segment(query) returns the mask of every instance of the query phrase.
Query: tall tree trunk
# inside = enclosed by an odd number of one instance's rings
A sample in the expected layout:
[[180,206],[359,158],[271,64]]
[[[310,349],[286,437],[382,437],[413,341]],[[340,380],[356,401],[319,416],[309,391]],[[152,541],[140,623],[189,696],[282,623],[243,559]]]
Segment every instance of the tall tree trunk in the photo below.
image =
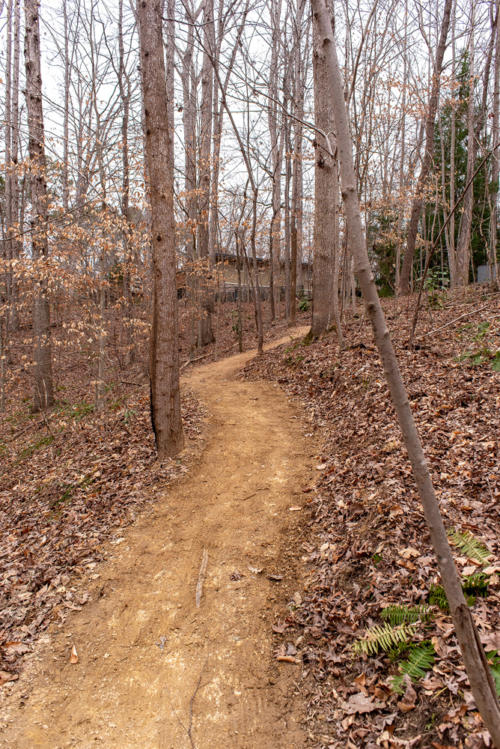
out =
[[9,322],[12,306],[12,258],[13,236],[13,177],[11,148],[12,144],[12,40],[13,18],[13,0],[8,0],[7,6],[6,51],[5,100],[5,173],[4,194],[5,218],[3,244],[3,253],[6,271],[5,275],[6,297],[8,308],[6,320],[6,336],[8,338]]
[[[471,258],[471,233],[474,198],[473,186],[470,187],[464,198],[457,248],[457,284],[463,288],[469,284],[469,269]],[[468,53],[469,71],[468,99],[467,108],[467,151],[466,184],[471,180],[474,170],[476,157],[475,114],[474,92],[475,88],[474,75],[474,6],[472,6],[471,28]]]
[[[14,35],[12,81],[11,120],[11,151],[10,155],[12,167],[11,178],[11,216],[13,235],[10,248],[10,256],[14,262],[20,255],[22,248],[22,225],[20,221],[20,187],[18,159],[19,155],[19,129],[20,125],[19,98],[20,52],[20,0],[14,0]],[[10,331],[18,329],[19,320],[18,305],[18,285],[15,273],[13,269],[10,279]]]
[[[491,191],[490,230],[488,249],[488,262],[490,269],[490,280],[499,288],[499,277],[497,257],[497,232],[498,210],[498,192],[500,168],[500,149],[495,149],[492,154]],[[496,146],[499,140],[500,78],[500,4],[498,0],[494,0],[494,11],[492,15],[492,26],[495,33],[494,91],[493,95],[492,145]]]
[[121,139],[122,175],[121,198],[122,228],[121,233],[122,237],[123,259],[122,264],[124,311],[125,340],[126,348],[125,360],[128,364],[133,360],[134,354],[133,350],[132,309],[131,274],[132,262],[129,245],[130,231],[130,185],[129,152],[128,140],[129,135],[130,95],[130,84],[125,64],[125,57],[123,33],[123,0],[119,0],[118,11],[118,39],[119,53],[118,80],[122,112]]
[[162,33],[162,0],[137,0],[145,129],[145,144],[151,217],[153,264],[153,302],[150,375],[151,389],[151,415],[159,459],[177,454],[183,445],[183,435],[180,406],[178,336],[178,315],[176,281],[175,226],[173,193],[172,128],[168,118],[168,106]]
[[290,313],[289,322],[294,325],[296,318],[297,281],[301,281],[302,259],[302,199],[303,187],[302,183],[303,175],[302,161],[303,117],[305,86],[302,56],[303,19],[305,6],[305,0],[298,0],[294,22],[293,78],[292,82],[294,107],[293,136],[292,189],[290,240],[291,241],[290,276]]
[[204,346],[214,341],[211,318],[213,311],[213,289],[211,289],[209,247],[210,231],[209,233],[211,181],[211,161],[213,114],[213,86],[214,72],[212,62],[215,44],[213,6],[213,0],[205,0],[203,15],[203,26],[204,30],[203,43],[204,50],[201,80],[202,92],[199,159],[198,236],[197,245],[199,257],[205,260],[206,266],[202,269],[206,276],[203,284],[202,297],[202,316],[199,323],[198,338],[198,346]]
[[[457,267],[456,248],[455,225],[455,214],[452,209],[455,203],[455,161],[456,139],[456,105],[452,101],[450,131],[450,170],[449,179],[450,207],[451,213],[449,227],[448,260],[450,276],[450,285],[454,288],[457,284]],[[456,15],[454,12],[452,23],[452,75],[455,76],[455,35]]]
[[69,205],[69,114],[70,96],[71,68],[69,52],[69,34],[68,21],[67,0],[63,0],[62,6],[64,29],[64,97],[63,120],[63,153],[62,176],[62,197],[63,209],[65,213],[68,211]]
[[446,0],[444,10],[432,79],[430,96],[425,129],[425,149],[421,169],[414,196],[408,232],[407,241],[400,278],[400,294],[406,294],[410,293],[410,277],[413,264],[419,221],[424,203],[424,193],[428,176],[431,168],[434,149],[434,141],[435,119],[438,105],[443,58],[446,47],[452,4],[453,0]]
[[475,701],[496,746],[500,748],[500,709],[492,676],[468,606],[465,600],[459,575],[456,569],[426,460],[392,344],[369,261],[356,188],[356,178],[353,165],[352,148],[342,82],[329,14],[324,0],[311,0],[313,14],[317,20],[328,62],[330,83],[329,90],[322,93],[333,98],[341,176],[342,189],[351,250],[355,258],[357,275],[365,301],[366,310],[372,325],[375,339],[414,474],[448,602]]
[[332,322],[332,312],[336,323],[339,342],[343,342],[338,304],[338,289],[334,282],[335,270],[338,257],[338,208],[337,204],[338,184],[335,131],[332,101],[330,96],[324,96],[323,92],[328,90],[328,72],[324,52],[318,31],[317,20],[313,18],[313,67],[315,124],[318,129],[315,134],[314,146],[315,150],[315,180],[313,289],[311,333],[315,338],[327,331]]
[[282,0],[272,0],[270,9],[272,30],[271,49],[271,61],[269,75],[269,89],[270,99],[268,105],[268,121],[270,136],[271,155],[272,213],[269,236],[270,274],[270,308],[272,321],[279,313],[280,291],[281,224],[281,176],[283,141],[278,132],[278,78],[279,74],[278,65],[280,46],[281,30],[280,25]]
[[44,141],[44,121],[43,117],[39,17],[37,0],[25,0],[25,47],[26,97],[28,120],[32,214],[31,218],[33,259],[35,264],[36,284],[33,314],[34,356],[34,410],[46,409],[54,404],[50,326],[50,307],[47,293],[48,283],[46,261],[48,257],[48,200],[46,178],[46,165]]

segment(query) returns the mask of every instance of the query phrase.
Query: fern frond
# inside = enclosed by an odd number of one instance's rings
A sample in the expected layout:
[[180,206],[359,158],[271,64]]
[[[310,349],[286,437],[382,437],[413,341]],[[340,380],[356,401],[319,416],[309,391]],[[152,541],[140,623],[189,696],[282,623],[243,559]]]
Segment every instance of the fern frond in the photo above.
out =
[[413,681],[417,681],[425,676],[425,673],[431,669],[434,663],[435,657],[435,650],[431,643],[425,642],[418,645],[413,645],[410,650],[408,660],[400,662],[400,674],[392,677],[390,684],[392,690],[397,693],[402,693],[404,690],[404,675],[407,674]]
[[424,677],[426,672],[432,668],[435,658],[435,650],[431,643],[424,643],[411,649],[407,661],[402,662],[400,666],[402,674],[408,674],[412,680],[417,680]]
[[404,682],[404,679],[402,675],[395,675],[390,678],[389,685],[393,692],[399,694],[403,694],[404,690],[403,686]]
[[473,534],[468,531],[463,533],[456,530],[449,531],[449,536],[453,544],[459,548],[463,554],[469,558],[477,561],[481,564],[486,564],[491,556],[492,555],[488,548],[474,537]]
[[382,625],[376,625],[367,630],[364,636],[356,641],[352,647],[354,653],[359,654],[375,655],[380,651],[386,652],[400,644],[409,642],[411,638],[415,635],[416,629],[415,624],[402,624],[396,627],[392,627],[389,623]]
[[462,581],[462,587],[464,594],[471,596],[477,596],[486,597],[488,593],[489,577],[482,572],[479,572],[466,577]]
[[393,626],[399,625],[405,623],[413,623],[419,620],[422,621],[429,621],[432,617],[432,610],[426,605],[420,605],[411,607],[403,605],[393,605],[383,609],[381,612],[381,616],[384,621],[388,621]]
[[432,584],[429,590],[428,598],[429,604],[433,605],[437,605],[442,611],[449,611],[449,604],[443,587],[440,585]]

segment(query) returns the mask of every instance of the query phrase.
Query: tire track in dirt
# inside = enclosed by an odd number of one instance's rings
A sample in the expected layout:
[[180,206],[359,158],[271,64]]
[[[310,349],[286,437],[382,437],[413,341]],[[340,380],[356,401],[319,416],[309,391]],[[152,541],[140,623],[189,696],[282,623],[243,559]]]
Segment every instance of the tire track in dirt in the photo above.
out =
[[[206,445],[200,459],[185,478],[170,487],[164,498],[127,530],[114,556],[99,568],[101,594],[94,591],[91,602],[43,639],[4,707],[1,746],[19,749],[78,747],[186,749],[266,749],[303,747],[304,737],[298,722],[300,707],[290,698],[297,666],[274,662],[271,653],[271,625],[276,605],[286,603],[286,595],[300,588],[296,569],[288,569],[284,583],[269,582],[265,573],[281,572],[288,532],[300,513],[289,513],[289,507],[301,503],[301,490],[309,475],[311,446],[307,444],[296,408],[289,404],[284,394],[271,384],[240,381],[234,376],[254,352],[196,368],[184,380],[205,404],[210,415],[206,429]],[[208,556],[200,605],[196,607],[195,594],[204,549]],[[74,666],[68,661],[72,643],[78,648],[79,662]],[[260,575],[248,567],[265,570]]]

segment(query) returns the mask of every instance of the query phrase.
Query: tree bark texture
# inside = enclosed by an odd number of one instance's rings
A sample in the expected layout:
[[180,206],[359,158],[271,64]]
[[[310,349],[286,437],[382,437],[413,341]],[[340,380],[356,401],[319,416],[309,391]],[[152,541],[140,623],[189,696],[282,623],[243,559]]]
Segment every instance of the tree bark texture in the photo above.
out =
[[[498,192],[500,168],[500,149],[495,149],[492,155],[491,194],[490,233],[488,252],[488,262],[490,269],[490,280],[499,288],[499,278],[497,256],[497,231],[498,209]],[[495,147],[499,140],[500,80],[500,3],[496,0],[492,21],[492,26],[495,33],[494,82],[493,97],[492,143]]]
[[[198,237],[197,245],[200,258],[206,258],[207,267],[202,270],[208,277],[210,273],[209,223],[210,213],[212,132],[213,122],[213,86],[214,74],[212,62],[215,44],[213,5],[213,0],[205,0],[203,16],[203,26],[204,30],[203,43],[204,51],[201,78],[202,93],[199,158]],[[214,295],[210,282],[210,278],[206,278],[202,285],[202,315],[199,322],[198,341],[198,346],[204,346],[214,342],[214,337],[211,319],[213,311],[213,301]]]
[[313,64],[315,124],[318,129],[315,134],[315,190],[313,282],[312,318],[311,333],[315,338],[327,331],[332,323],[332,312],[336,323],[339,339],[341,339],[340,320],[338,305],[338,289],[334,284],[335,268],[338,252],[338,208],[337,204],[338,178],[332,101],[328,93],[328,73],[324,51],[320,42],[317,24],[317,20],[313,17]]
[[173,193],[172,130],[168,117],[168,106],[162,33],[162,0],[138,0],[137,9],[139,33],[142,89],[144,106],[145,145],[151,215],[153,266],[153,301],[150,372],[151,392],[151,415],[159,459],[177,454],[183,445],[183,436],[180,405],[179,381],[178,320],[176,281],[175,228]]
[[50,326],[50,307],[47,291],[48,284],[46,262],[48,255],[48,239],[47,235],[48,213],[48,200],[46,178],[46,165],[44,139],[39,21],[38,4],[37,0],[25,0],[25,49],[26,97],[28,120],[32,215],[31,219],[33,259],[35,264],[36,281],[33,310],[34,358],[34,401],[33,406],[35,411],[48,408],[54,404]]
[[349,234],[349,244],[355,260],[357,275],[393,402],[410,459],[441,576],[475,701],[496,747],[500,747],[500,709],[492,676],[468,606],[464,598],[460,579],[456,569],[418,432],[415,423],[388,330],[370,265],[361,218],[352,153],[352,146],[344,97],[344,91],[329,14],[324,0],[311,0],[313,14],[317,22],[323,48],[328,61],[330,91],[333,101],[340,166],[342,191]]

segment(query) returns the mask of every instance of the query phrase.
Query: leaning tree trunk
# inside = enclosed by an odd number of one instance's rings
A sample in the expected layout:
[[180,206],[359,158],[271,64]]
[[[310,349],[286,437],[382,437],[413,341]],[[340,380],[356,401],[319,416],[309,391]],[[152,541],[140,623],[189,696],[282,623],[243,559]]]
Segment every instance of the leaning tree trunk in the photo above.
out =
[[25,21],[26,27],[25,44],[26,93],[28,120],[30,167],[32,213],[32,248],[35,267],[36,284],[33,313],[34,357],[34,411],[45,409],[53,405],[54,401],[50,331],[50,307],[47,293],[48,281],[47,273],[48,243],[48,200],[46,178],[46,164],[44,142],[44,125],[42,99],[39,17],[37,0],[25,0]]
[[151,415],[159,459],[177,454],[183,445],[183,436],[180,405],[179,381],[178,318],[176,281],[175,228],[173,193],[172,124],[168,119],[168,106],[162,33],[162,0],[137,0],[145,131],[145,146],[150,204],[153,260],[153,304],[150,375],[151,381]]
[[427,180],[431,168],[434,149],[434,140],[435,120],[439,97],[441,74],[450,21],[451,9],[453,0],[446,0],[441,27],[440,36],[435,63],[430,97],[425,129],[425,149],[412,207],[407,239],[407,244],[401,271],[399,293],[404,294],[410,293],[410,277],[413,264],[419,221],[424,203],[424,193]]
[[313,14],[317,22],[323,48],[328,61],[329,89],[321,94],[333,98],[343,197],[351,251],[355,259],[356,271],[391,395],[414,473],[433,547],[435,551],[442,580],[475,701],[496,746],[500,748],[500,710],[491,673],[468,606],[464,597],[459,576],[456,569],[423,450],[392,344],[370,265],[361,218],[352,154],[352,146],[344,97],[344,91],[329,14],[324,0],[311,0]]

